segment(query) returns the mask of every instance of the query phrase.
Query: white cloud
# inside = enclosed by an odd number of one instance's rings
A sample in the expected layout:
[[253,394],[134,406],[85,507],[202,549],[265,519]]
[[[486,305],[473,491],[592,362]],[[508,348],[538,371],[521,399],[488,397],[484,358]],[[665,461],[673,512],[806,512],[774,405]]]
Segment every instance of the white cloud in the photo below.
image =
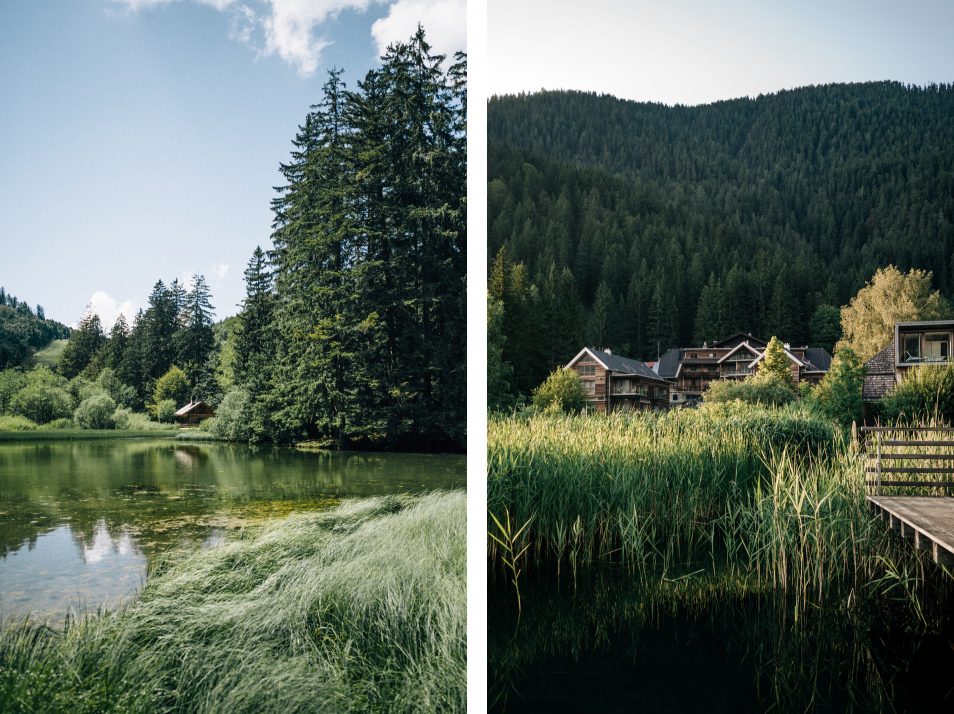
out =
[[[148,8],[180,1],[181,0],[113,0],[118,4],[126,6],[130,10],[134,12],[144,8]],[[220,11],[225,9],[234,4],[235,0],[191,0],[198,4],[208,6]]]
[[295,69],[304,78],[317,71],[324,50],[333,42],[322,30],[325,23],[338,17],[343,11],[364,12],[373,4],[389,4],[388,15],[372,24],[371,34],[380,52],[393,42],[406,40],[413,35],[419,22],[425,27],[429,41],[436,52],[451,56],[455,51],[466,49],[466,0],[246,0],[242,2],[235,0],[112,0],[133,12],[177,2],[189,1],[208,6],[229,15],[229,38],[251,46],[259,56],[278,56]]
[[221,263],[213,263],[211,267],[210,274],[215,282],[220,282],[225,278],[229,270],[229,265]]
[[424,27],[428,43],[432,46],[432,52],[447,55],[450,59],[456,51],[466,51],[467,23],[466,0],[398,0],[390,6],[388,15],[376,21],[372,26],[371,32],[380,53],[384,52],[389,44],[407,41],[415,32],[419,23]]
[[94,313],[99,316],[104,330],[108,333],[121,313],[125,316],[127,323],[131,326],[138,308],[137,304],[130,300],[120,301],[103,291],[95,291],[88,301],[87,313]]
[[263,21],[265,36],[265,54],[277,54],[291,65],[296,67],[300,75],[307,76],[313,73],[317,68],[322,50],[331,44],[330,40],[317,36],[316,30],[325,21],[336,16],[343,10],[365,11],[371,0],[269,0],[270,11]]

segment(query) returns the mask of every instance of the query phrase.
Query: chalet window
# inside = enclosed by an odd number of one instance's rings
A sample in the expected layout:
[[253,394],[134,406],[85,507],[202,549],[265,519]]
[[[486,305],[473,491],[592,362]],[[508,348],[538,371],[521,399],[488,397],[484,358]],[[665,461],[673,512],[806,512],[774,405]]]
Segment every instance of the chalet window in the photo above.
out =
[[580,382],[582,383],[583,390],[586,395],[595,395],[595,382],[591,380],[584,380]]
[[949,354],[950,337],[948,333],[925,333],[924,357],[925,361],[938,362],[947,361]]
[[902,362],[921,362],[920,335],[916,334],[912,334],[903,336]]
[[580,375],[587,376],[591,376],[595,375],[595,365],[590,364],[577,365],[577,370]]

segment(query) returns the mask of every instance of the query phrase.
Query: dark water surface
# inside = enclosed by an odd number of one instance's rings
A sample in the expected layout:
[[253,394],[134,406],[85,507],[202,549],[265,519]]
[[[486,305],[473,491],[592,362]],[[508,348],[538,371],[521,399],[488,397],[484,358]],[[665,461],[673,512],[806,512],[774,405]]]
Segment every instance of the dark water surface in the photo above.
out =
[[[531,579],[523,584],[523,613],[517,623],[513,590],[503,578],[493,579],[489,604],[489,664],[491,712],[698,712],[706,714],[772,712],[954,712],[954,616],[945,602],[938,600],[923,624],[911,618],[903,605],[888,599],[851,616],[842,610],[804,612],[796,618],[790,606],[773,598],[751,596],[687,598],[662,604],[626,585],[624,576],[611,572],[573,585]],[[927,577],[946,577],[935,571]]]
[[0,443],[0,618],[32,616],[61,620],[67,609],[113,605],[135,593],[143,582],[150,559],[179,548],[209,547],[220,541],[228,531],[296,511],[331,507],[341,498],[464,487],[465,483],[465,456],[437,455],[298,452],[292,449],[181,442],[168,439]]

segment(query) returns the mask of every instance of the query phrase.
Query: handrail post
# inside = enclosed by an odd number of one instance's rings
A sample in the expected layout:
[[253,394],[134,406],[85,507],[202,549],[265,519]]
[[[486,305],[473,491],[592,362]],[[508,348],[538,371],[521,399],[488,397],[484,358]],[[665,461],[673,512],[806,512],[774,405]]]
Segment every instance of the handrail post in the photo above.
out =
[[881,435],[879,431],[876,436],[877,479],[876,492],[880,497],[882,494],[882,475],[881,452]]

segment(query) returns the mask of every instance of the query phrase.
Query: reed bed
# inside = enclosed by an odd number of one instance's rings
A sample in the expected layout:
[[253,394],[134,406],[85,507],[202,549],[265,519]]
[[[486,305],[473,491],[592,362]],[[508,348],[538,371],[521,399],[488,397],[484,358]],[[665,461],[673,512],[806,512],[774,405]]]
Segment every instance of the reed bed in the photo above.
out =
[[122,610],[73,618],[61,630],[30,622],[6,625],[0,632],[0,711],[136,712],[461,711],[465,708],[466,675],[465,498],[461,491],[415,497],[390,497],[348,502],[332,511],[294,515],[246,533],[234,542],[159,566],[150,576],[139,598]]
[[[645,592],[657,591],[659,582],[673,581],[718,583],[720,588],[737,594],[776,591],[794,597],[796,612],[836,597],[848,597],[884,576],[886,558],[907,568],[924,568],[921,555],[900,547],[881,524],[871,518],[865,503],[863,460],[842,433],[825,418],[802,408],[775,408],[733,404],[659,414],[507,417],[491,418],[488,437],[488,506],[491,513],[489,549],[491,572],[512,576],[514,566],[502,567],[501,539],[516,553],[526,549],[522,567],[576,577],[580,568],[604,562],[618,562]],[[496,532],[505,518],[522,530],[520,542],[511,542]]]

